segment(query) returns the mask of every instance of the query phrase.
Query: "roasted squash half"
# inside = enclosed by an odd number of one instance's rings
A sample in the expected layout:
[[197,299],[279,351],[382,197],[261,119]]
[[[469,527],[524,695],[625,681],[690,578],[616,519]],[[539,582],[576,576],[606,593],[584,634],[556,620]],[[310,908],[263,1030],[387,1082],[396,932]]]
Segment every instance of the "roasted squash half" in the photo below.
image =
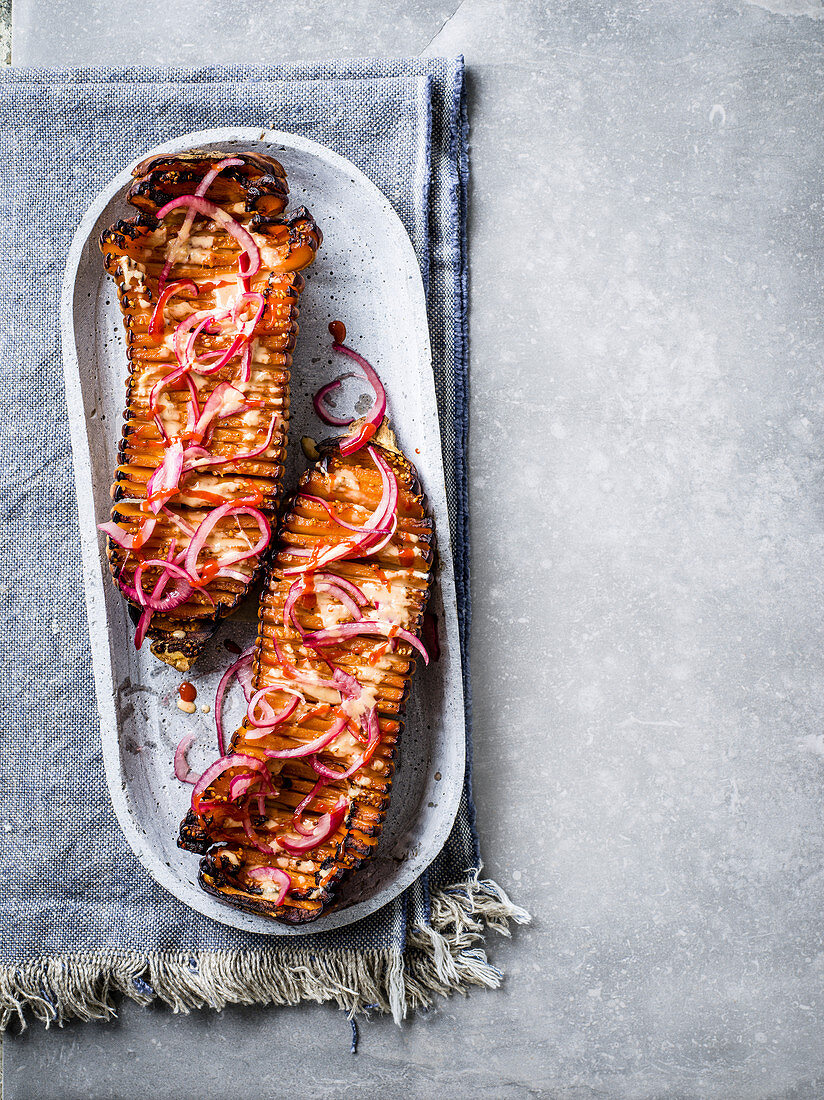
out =
[[203,854],[199,879],[204,890],[231,905],[293,923],[313,921],[331,904],[338,884],[374,852],[389,803],[396,753],[417,652],[427,655],[419,639],[430,588],[434,531],[414,467],[398,450],[384,426],[373,444],[344,457],[335,443],[320,444],[320,460],[303,475],[298,493],[286,505],[260,609],[250,702],[246,718],[233,737],[228,754],[204,773],[194,791],[191,810],[181,827],[179,846]]
[[106,269],[115,281],[125,328],[128,368],[123,434],[113,482],[111,523],[104,524],[111,572],[129,602],[138,627],[137,642],[148,636],[153,654],[183,672],[189,669],[220,620],[235,608],[260,572],[270,535],[268,524],[279,504],[288,427],[290,370],[298,329],[298,299],[305,283],[299,271],[311,263],[323,238],[305,208],[286,215],[288,191],[284,169],[273,159],[250,152],[223,154],[196,152],[154,157],[136,167],[127,199],[139,213],[104,230],[100,242]]

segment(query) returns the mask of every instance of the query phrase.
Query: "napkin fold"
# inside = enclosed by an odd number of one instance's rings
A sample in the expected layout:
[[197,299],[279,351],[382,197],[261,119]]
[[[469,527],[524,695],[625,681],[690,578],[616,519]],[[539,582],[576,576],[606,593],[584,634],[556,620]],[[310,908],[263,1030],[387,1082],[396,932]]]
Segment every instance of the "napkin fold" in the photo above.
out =
[[468,671],[469,575],[466,484],[467,368],[465,229],[467,152],[461,59],[337,62],[288,68],[9,70],[0,71],[0,311],[0,377],[11,414],[0,421],[0,551],[0,717],[3,781],[0,796],[0,1027],[30,1012],[47,1025],[73,1016],[88,1019],[114,1015],[117,992],[145,1004],[158,997],[176,1010],[233,1003],[290,1003],[332,1000],[352,1014],[368,1006],[392,1013],[397,1021],[442,993],[500,984],[501,973],[487,961],[482,942],[489,926],[508,935],[508,922],[529,920],[495,883],[482,879],[471,792],[471,751],[463,797],[449,841],[427,872],[397,900],[358,923],[339,930],[283,940],[235,931],[190,910],[160,888],[137,861],[119,831],[105,784],[83,594],[67,414],[63,396],[58,317],[59,290],[69,242],[86,208],[123,165],[180,133],[230,125],[262,125],[309,136],[354,161],[388,197],[411,235],[427,288],[433,358],[455,559],[467,706],[467,750],[471,750]]

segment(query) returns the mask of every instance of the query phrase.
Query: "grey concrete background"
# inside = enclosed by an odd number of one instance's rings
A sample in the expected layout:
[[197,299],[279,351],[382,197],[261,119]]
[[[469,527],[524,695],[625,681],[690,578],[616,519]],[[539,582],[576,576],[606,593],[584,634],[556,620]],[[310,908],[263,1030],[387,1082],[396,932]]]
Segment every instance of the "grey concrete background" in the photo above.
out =
[[535,914],[534,926],[489,948],[507,975],[503,990],[454,1000],[401,1029],[380,1018],[363,1025],[360,1054],[350,1056],[347,1021],[332,1008],[242,1009],[180,1017],[125,1005],[118,1021],[5,1039],[5,1097],[312,1097],[810,1098],[824,1096],[824,654],[824,343],[821,332],[824,9],[812,0],[660,0],[494,3],[279,2],[182,4],[14,0],[16,63],[265,61],[373,54],[465,54],[469,65],[472,124],[471,247],[473,635],[477,803],[487,870]]

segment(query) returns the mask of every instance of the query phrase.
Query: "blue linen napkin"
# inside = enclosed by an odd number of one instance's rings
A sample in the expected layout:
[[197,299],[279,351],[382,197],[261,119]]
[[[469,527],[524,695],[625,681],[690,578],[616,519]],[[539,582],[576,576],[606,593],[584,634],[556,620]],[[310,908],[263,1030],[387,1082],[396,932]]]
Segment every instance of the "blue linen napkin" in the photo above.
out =
[[426,284],[456,570],[464,669],[469,625],[469,578],[466,483],[467,359],[465,258],[466,152],[462,60],[411,60],[332,63],[288,68],[9,70],[0,72],[0,309],[0,373],[11,414],[0,421],[3,574],[0,586],[0,719],[3,751],[0,815],[0,1026],[30,1011],[44,1022],[112,1015],[116,991],[145,1004],[157,996],[178,1011],[205,1005],[331,999],[351,1013],[369,1005],[402,1017],[437,994],[501,981],[479,945],[486,925],[506,933],[508,920],[527,920],[496,884],[481,880],[469,771],[453,834],[429,871],[400,898],[355,926],[286,941],[235,931],[190,910],[162,890],[139,865],[121,834],[105,786],[82,589],[78,532],[58,333],[59,289],[67,250],[76,225],[96,194],[126,163],[181,133],[229,125],[262,125],[305,135],[352,159],[390,199],[411,235]]

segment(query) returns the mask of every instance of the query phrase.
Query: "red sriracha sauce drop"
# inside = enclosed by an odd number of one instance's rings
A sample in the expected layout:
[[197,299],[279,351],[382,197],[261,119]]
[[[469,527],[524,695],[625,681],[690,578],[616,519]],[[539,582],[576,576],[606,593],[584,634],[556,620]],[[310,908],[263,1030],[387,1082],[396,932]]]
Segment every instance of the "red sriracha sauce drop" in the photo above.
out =
[[339,344],[343,344],[346,338],[346,328],[343,322],[335,320],[329,324],[328,329],[333,339],[334,343]]
[[197,690],[193,684],[187,681],[181,683],[179,690],[179,695],[181,700],[185,702],[192,703],[194,702],[197,696]]

